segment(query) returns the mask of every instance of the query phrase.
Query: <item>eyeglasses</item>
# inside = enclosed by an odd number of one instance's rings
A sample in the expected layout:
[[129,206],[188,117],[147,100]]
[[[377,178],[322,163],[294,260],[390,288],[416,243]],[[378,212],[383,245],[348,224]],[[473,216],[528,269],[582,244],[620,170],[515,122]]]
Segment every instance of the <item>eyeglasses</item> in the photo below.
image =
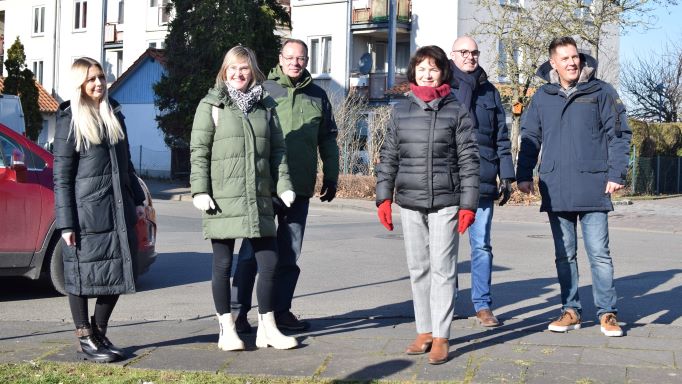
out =
[[308,59],[308,57],[306,56],[297,56],[299,57],[291,56],[287,56],[279,55],[287,62],[293,62],[295,61],[299,63],[305,63]]
[[232,73],[237,73],[237,72],[243,75],[247,74],[251,72],[251,68],[247,66],[242,67],[232,66],[228,66],[227,68],[227,72]]
[[474,57],[479,57],[480,55],[480,51],[478,50],[468,51],[470,50],[461,49],[463,50],[454,50],[453,52],[459,52],[462,58],[467,58],[471,55]]

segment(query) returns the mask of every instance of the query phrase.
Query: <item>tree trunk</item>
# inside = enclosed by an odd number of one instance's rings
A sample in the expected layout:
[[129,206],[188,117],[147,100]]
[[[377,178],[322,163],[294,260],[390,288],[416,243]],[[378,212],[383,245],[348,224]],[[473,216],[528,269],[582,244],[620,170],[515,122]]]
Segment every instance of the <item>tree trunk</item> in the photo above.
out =
[[515,166],[516,164],[517,158],[519,150],[520,126],[521,115],[512,115],[511,133],[510,137],[511,143],[511,149],[512,159]]

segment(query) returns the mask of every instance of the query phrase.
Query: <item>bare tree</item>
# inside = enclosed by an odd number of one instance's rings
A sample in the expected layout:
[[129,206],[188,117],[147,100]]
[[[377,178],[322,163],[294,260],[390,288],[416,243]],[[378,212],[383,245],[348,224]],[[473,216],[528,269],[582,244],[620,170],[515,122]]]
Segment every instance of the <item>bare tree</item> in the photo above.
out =
[[624,92],[629,114],[636,118],[647,121],[680,122],[680,113],[682,113],[682,47],[670,43],[665,47],[663,55],[657,55],[650,52],[644,54],[625,64],[622,69],[621,88]]
[[[525,7],[506,5],[501,5],[499,0],[478,0],[479,10],[473,18],[478,24],[472,34],[484,36],[496,43],[492,45],[500,48],[504,57],[501,61],[500,49],[493,51],[490,56],[495,58],[495,62],[502,63],[498,68],[498,76],[505,78],[505,84],[499,87],[505,103],[512,105],[520,103],[522,111],[529,104],[534,88],[540,84],[540,80],[534,77],[538,66],[547,59],[547,52],[546,47],[550,39],[558,34],[559,28],[551,28],[556,18],[552,13],[545,11],[546,5],[541,1],[527,2]],[[518,147],[520,128],[520,114],[513,114],[511,131],[512,155],[515,160],[518,151]]]
[[[486,37],[501,45],[504,56],[498,74],[507,80],[503,88],[508,88],[507,92],[502,91],[504,101],[513,105],[520,102],[521,110],[528,106],[534,87],[540,84],[534,76],[538,66],[548,58],[546,48],[552,38],[560,36],[573,36],[578,38],[579,44],[587,46],[594,57],[598,60],[605,51],[607,38],[614,38],[623,31],[635,28],[647,29],[655,25],[656,20],[652,12],[656,6],[669,6],[678,4],[678,0],[526,0],[521,7],[520,2],[493,0],[477,0],[479,10],[473,18],[478,24],[472,34]],[[513,115],[511,135],[512,143],[512,152],[515,159],[518,149],[518,138],[520,126],[520,115]],[[498,49],[489,53],[500,62],[500,54]],[[606,71],[602,67],[601,76]]]

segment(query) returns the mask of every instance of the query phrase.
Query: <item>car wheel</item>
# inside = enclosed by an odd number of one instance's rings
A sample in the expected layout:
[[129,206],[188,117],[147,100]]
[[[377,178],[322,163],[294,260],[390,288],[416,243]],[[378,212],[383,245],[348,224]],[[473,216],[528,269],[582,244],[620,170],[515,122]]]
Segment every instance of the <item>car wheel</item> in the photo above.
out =
[[64,240],[60,238],[56,244],[52,252],[50,260],[50,280],[55,290],[61,294],[66,295],[64,279],[64,268],[62,247],[65,245]]

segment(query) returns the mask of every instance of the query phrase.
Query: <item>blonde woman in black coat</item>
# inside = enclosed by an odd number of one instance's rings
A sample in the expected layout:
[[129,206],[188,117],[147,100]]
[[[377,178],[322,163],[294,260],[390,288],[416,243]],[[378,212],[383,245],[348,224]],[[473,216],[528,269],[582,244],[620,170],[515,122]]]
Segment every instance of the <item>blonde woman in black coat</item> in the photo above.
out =
[[[108,321],[120,294],[135,292],[136,237],[134,228],[137,216],[144,215],[144,195],[131,163],[123,116],[117,103],[107,97],[106,81],[101,65],[94,59],[83,57],[75,60],[71,68],[73,94],[70,100],[60,106],[54,144],[54,179],[56,224],[66,245],[64,249],[64,271],[65,285],[78,339],[78,354],[80,358],[101,362],[110,362],[125,356],[124,351],[114,346],[106,336]],[[91,296],[97,298],[93,317],[88,320],[88,300]]]

